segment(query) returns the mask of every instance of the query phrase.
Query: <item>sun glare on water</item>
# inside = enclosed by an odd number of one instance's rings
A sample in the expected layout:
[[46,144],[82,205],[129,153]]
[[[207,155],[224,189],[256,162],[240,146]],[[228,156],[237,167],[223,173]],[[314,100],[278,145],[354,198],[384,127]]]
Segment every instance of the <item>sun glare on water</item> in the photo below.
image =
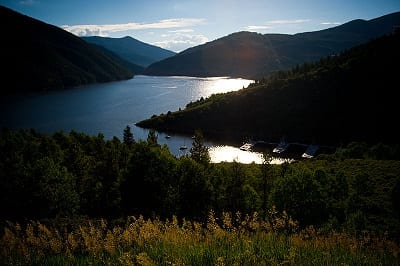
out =
[[235,91],[248,87],[251,83],[255,82],[253,80],[241,79],[234,79],[222,77],[218,77],[220,78],[211,78],[213,81],[205,89],[209,92],[205,94],[221,93],[225,93],[231,91]]
[[[257,152],[245,151],[241,150],[238,148],[230,146],[214,146],[209,148],[209,152],[211,159],[211,163],[230,162],[234,161],[246,164],[254,163],[258,164],[262,164],[263,160],[262,153]],[[278,158],[274,158],[271,162],[271,164],[282,164],[285,160]]]

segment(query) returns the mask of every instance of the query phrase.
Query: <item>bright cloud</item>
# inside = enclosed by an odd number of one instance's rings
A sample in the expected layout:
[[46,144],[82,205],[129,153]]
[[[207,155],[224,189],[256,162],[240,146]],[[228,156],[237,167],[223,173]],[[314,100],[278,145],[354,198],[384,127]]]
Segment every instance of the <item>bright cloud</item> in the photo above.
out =
[[339,25],[343,23],[337,22],[322,22],[321,25]]
[[271,27],[270,26],[262,25],[249,25],[251,26],[247,26],[246,29],[250,31],[254,31],[263,30],[271,29]]
[[153,46],[154,45],[167,49],[174,51],[179,52],[189,47],[197,46],[198,45],[203,44],[209,41],[209,39],[205,36],[201,34],[188,34],[191,32],[174,32],[170,31],[169,34],[163,34],[160,36],[164,39],[159,41],[153,42]]
[[192,29],[182,29],[178,30],[168,31],[170,33],[187,33],[195,31]]
[[25,0],[18,2],[22,5],[33,5],[37,2],[33,0]]
[[90,24],[86,25],[71,25],[73,26],[65,25],[60,27],[78,36],[91,36],[95,35],[102,36],[106,36],[111,33],[132,30],[155,29],[179,28],[198,25],[204,22],[204,19],[188,18],[180,18],[176,19],[171,19],[161,20],[156,22],[150,23],[138,23],[112,24],[94,25]]
[[309,19],[296,19],[292,20],[272,20],[267,22],[267,24],[296,24],[308,22],[311,20]]
[[265,22],[265,24],[261,25],[252,25],[245,27],[245,30],[252,31],[260,31],[271,30],[275,29],[276,30],[279,28],[283,32],[290,27],[293,29],[294,27],[298,27],[299,25],[312,21],[309,19],[295,19],[291,20],[273,20]]

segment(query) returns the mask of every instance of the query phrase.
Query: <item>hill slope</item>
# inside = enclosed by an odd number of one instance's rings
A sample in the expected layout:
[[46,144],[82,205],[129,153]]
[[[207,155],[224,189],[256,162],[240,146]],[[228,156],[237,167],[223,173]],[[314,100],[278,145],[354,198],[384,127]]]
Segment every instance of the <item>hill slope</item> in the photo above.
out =
[[260,76],[269,72],[283,69],[307,62],[315,61],[324,56],[332,55],[344,50],[392,32],[394,25],[400,25],[400,12],[398,12],[367,21],[363,20],[355,20],[336,27],[320,31],[292,35],[280,34],[262,34],[247,32],[239,32],[205,44],[185,50],[175,56],[150,65],[144,73],[151,75],[177,75],[200,76],[224,76],[251,77]]
[[149,66],[151,64],[175,55],[175,53],[171,51],[155,46],[145,43],[128,36],[121,38],[112,38],[104,37],[95,36],[91,37],[82,37],[85,41],[102,46],[109,50],[114,52],[122,58],[132,63],[145,67]]
[[134,74],[128,67],[127,63],[109,52],[87,43],[79,38],[59,28],[18,13],[10,9],[0,6],[0,29],[4,38],[1,43],[0,58],[3,65],[2,76],[2,83],[7,85],[2,87],[1,94],[10,94],[18,91],[59,89],[74,86],[98,82],[104,82],[131,78]]
[[204,133],[243,137],[254,137],[277,140],[284,135],[291,141],[313,141],[338,144],[342,142],[359,141],[397,143],[400,132],[396,124],[399,113],[397,106],[398,78],[398,63],[400,59],[400,33],[381,38],[343,53],[338,56],[328,57],[315,64],[306,64],[300,68],[295,68],[287,72],[282,71],[264,81],[260,81],[246,89],[226,94],[215,95],[205,100],[190,104],[185,110],[139,122],[139,126],[156,129],[191,133],[196,129],[201,129]]

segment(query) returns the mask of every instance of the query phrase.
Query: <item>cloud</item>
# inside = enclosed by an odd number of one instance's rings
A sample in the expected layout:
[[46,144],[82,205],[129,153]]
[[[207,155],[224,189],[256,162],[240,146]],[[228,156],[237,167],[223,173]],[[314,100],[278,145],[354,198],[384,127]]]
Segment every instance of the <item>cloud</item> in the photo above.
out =
[[310,19],[293,19],[291,20],[274,20],[268,21],[263,25],[253,25],[247,26],[246,25],[245,30],[252,31],[258,31],[271,30],[279,28],[284,29],[281,27],[286,27],[284,28],[291,27],[296,27],[301,24],[304,23],[311,21]]
[[272,20],[267,22],[267,24],[296,24],[308,22],[311,20],[309,19],[296,19],[292,20]]
[[184,50],[190,47],[196,46],[208,42],[209,40],[207,37],[201,34],[189,34],[186,32],[168,32],[171,34],[164,34],[160,36],[164,39],[156,42],[151,43],[154,45],[177,52],[183,51]]
[[33,0],[22,0],[24,1],[20,1],[19,4],[24,5],[33,5],[37,3],[37,1]]
[[191,18],[177,18],[173,19],[160,20],[156,22],[150,23],[138,23],[134,22],[122,24],[111,24],[95,25],[91,24],[85,25],[71,25],[73,26],[65,25],[60,27],[78,36],[94,36],[92,35],[106,36],[114,32],[118,32],[132,30],[157,29],[179,28],[197,25],[202,23],[206,20],[203,19]]
[[249,25],[251,26],[247,26],[246,29],[250,31],[254,31],[263,30],[271,29],[271,27],[266,25]]
[[179,30],[167,31],[170,33],[187,33],[195,31],[192,29],[183,29]]
[[322,22],[321,25],[339,25],[343,23],[337,22]]

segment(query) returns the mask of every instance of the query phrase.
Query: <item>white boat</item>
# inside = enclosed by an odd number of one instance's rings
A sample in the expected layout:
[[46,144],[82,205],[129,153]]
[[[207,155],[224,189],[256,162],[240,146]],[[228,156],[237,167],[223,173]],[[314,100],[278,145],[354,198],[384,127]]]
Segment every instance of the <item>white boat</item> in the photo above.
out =
[[316,153],[319,148],[317,145],[314,145],[312,144],[308,146],[306,150],[302,155],[303,158],[312,158],[314,157]]
[[165,137],[166,139],[170,139],[172,137],[170,135],[166,135]]
[[285,141],[283,139],[278,145],[277,147],[273,149],[273,153],[280,153],[284,152],[288,147],[289,145],[290,144]]
[[247,143],[243,144],[240,148],[240,150],[247,151],[248,151],[255,145],[252,143]]
[[186,150],[187,148],[187,146],[186,145],[183,145],[178,149],[182,150]]

